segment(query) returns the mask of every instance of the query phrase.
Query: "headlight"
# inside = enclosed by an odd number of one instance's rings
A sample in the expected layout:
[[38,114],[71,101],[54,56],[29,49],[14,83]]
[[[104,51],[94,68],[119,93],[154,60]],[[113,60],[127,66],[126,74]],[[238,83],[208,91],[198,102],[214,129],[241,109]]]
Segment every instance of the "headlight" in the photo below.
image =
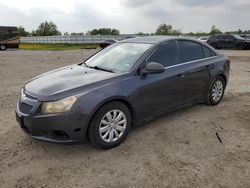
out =
[[76,101],[76,97],[72,96],[71,97],[67,97],[67,98],[52,102],[43,102],[42,104],[41,113],[46,113],[48,114],[53,113],[57,113],[66,112],[70,110],[72,106],[75,102]]

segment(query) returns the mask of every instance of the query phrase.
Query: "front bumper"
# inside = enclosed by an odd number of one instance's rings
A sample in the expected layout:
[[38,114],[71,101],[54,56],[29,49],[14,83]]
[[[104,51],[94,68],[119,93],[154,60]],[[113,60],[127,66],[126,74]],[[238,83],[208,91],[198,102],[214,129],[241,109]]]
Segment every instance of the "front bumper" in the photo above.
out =
[[76,112],[70,112],[58,114],[54,114],[46,115],[38,113],[38,109],[41,104],[36,103],[32,109],[29,114],[24,114],[20,108],[20,102],[18,102],[17,107],[15,112],[17,121],[24,132],[31,137],[38,140],[51,142],[58,143],[73,143],[82,141],[86,139],[86,134],[87,128],[86,121],[87,117],[85,117],[82,113]]

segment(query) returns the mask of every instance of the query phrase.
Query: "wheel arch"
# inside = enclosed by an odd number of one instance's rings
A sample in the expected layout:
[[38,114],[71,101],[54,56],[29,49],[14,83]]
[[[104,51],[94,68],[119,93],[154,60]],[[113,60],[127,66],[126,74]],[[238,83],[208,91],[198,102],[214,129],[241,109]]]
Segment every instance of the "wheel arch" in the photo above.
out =
[[216,76],[222,77],[224,80],[226,86],[227,84],[227,79],[225,75],[221,73],[220,73]]
[[84,136],[88,137],[88,135],[89,127],[96,113],[100,108],[109,103],[114,102],[120,102],[127,106],[127,107],[129,110],[131,114],[132,120],[132,126],[133,126],[135,119],[135,114],[134,107],[132,105],[126,98],[122,97],[113,97],[108,99],[107,99],[102,102],[99,104],[97,106],[91,113],[89,120],[87,122],[87,130],[85,134],[87,134]]

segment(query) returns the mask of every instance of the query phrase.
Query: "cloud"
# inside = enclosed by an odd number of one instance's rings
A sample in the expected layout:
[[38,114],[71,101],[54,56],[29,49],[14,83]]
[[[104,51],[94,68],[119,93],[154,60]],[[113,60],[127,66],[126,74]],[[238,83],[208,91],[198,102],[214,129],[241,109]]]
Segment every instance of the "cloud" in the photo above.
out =
[[0,13],[1,11],[0,21],[1,25],[22,25],[29,31],[36,29],[40,23],[46,20],[50,20],[57,24],[58,28],[63,32],[85,32],[93,28],[108,27],[117,28],[123,33],[133,33],[141,31],[150,33],[155,31],[159,24],[164,23],[173,25],[173,28],[180,29],[184,32],[197,31],[209,31],[213,23],[219,28],[223,30],[236,30],[238,29],[249,30],[250,26],[246,19],[250,17],[250,0],[239,0],[235,1],[227,0],[211,0],[207,1],[201,0],[107,0],[103,1],[93,0],[89,1],[85,0],[72,0],[68,1],[52,0],[39,0],[35,1],[31,0],[0,0]]
[[227,1],[225,0],[204,0],[206,1],[202,0],[176,0],[175,2],[183,6],[192,7],[204,7],[219,6],[225,3]]
[[154,3],[154,0],[124,0],[123,2],[125,6],[128,6],[130,8],[140,8],[151,4]]

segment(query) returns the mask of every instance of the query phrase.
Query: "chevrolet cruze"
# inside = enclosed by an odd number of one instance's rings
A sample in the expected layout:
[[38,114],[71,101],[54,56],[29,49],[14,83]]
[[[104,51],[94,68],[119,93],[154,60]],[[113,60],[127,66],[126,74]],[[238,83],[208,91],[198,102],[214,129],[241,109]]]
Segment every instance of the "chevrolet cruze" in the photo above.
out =
[[221,102],[229,77],[230,61],[224,55],[220,54],[207,44],[194,40],[182,38],[154,37],[141,37],[118,42],[102,50],[81,63],[65,67],[43,74],[32,79],[23,87],[16,109],[16,118],[24,132],[35,139],[60,143],[78,142],[87,139],[94,145],[107,149],[117,146],[125,139],[133,126],[162,114],[199,102],[203,102],[209,105],[216,105]]

